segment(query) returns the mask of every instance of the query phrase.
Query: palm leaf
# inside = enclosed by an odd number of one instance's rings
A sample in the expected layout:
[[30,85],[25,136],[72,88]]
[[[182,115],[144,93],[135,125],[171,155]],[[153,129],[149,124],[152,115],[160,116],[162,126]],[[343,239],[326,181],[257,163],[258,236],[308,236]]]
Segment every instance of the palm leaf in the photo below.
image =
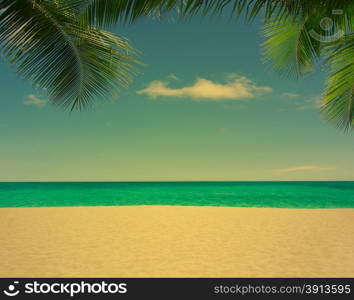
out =
[[80,24],[77,12],[77,1],[6,0],[1,2],[3,9],[0,15],[0,46],[2,57],[16,67],[16,71],[24,78],[29,80],[37,87],[46,90],[52,102],[68,107],[81,109],[97,96],[104,97],[111,94],[118,86],[127,86],[134,70],[131,64],[137,62],[129,55],[134,53],[127,41],[102,30]]
[[[275,70],[279,71],[283,71],[287,74],[303,75],[311,71],[314,64],[321,56],[321,49],[328,43],[337,39],[348,32],[353,32],[354,22],[354,1],[339,1],[333,0],[325,1],[301,0],[299,1],[282,1],[286,7],[287,13],[270,13],[270,17],[266,16],[263,33],[267,40],[262,44],[264,51],[265,60],[272,62]],[[326,22],[329,22],[329,28],[324,28]]]
[[[321,57],[321,50],[326,44],[339,37],[349,30],[353,19],[353,11],[350,7],[354,8],[352,3],[344,1],[340,5],[336,6],[340,14],[333,14],[332,6],[322,2],[315,2],[309,0],[305,2],[299,1],[286,1],[288,13],[284,14],[275,13],[275,17],[265,17],[265,23],[263,27],[263,34],[267,40],[262,45],[264,52],[264,60],[272,63],[275,70],[283,72],[287,75],[293,75],[300,76],[312,71],[314,63]],[[336,5],[337,1],[328,1],[328,4]],[[329,22],[329,27],[324,29],[326,22]],[[295,5],[290,4],[295,3]]]
[[127,23],[131,23],[140,17],[150,15],[157,12],[167,11],[175,7],[180,0],[168,0],[164,1],[158,0],[81,0],[82,18],[85,24],[91,24],[99,26],[109,26],[118,22]]
[[336,123],[338,126],[347,130],[353,129],[354,125],[354,54],[353,56],[354,48],[354,33],[345,37],[331,45],[328,45],[325,50],[328,57],[327,62],[330,70],[330,74],[327,80],[322,110],[326,118]]
[[296,75],[294,76],[305,75],[311,71],[315,60],[320,56],[321,42],[311,37],[310,32],[318,23],[318,17],[306,17],[295,19],[291,18],[279,19],[270,19],[264,24],[263,33],[267,40],[262,44],[264,55],[264,61],[271,62],[274,70],[289,75]]
[[248,20],[253,20],[261,11],[265,11],[266,15],[270,16],[273,12],[284,13],[287,9],[288,0],[82,0],[81,4],[83,8],[83,19],[88,22],[102,26],[109,26],[118,22],[127,23],[134,23],[138,18],[155,14],[163,15],[171,11],[176,11],[182,16],[192,16],[197,14],[208,15],[222,14],[225,10],[233,16],[239,16],[243,12]]
[[157,13],[164,14],[172,10],[178,11],[181,16],[192,16],[196,14],[209,15],[221,14],[226,11],[232,16],[239,16],[243,14],[247,21],[252,21],[262,12],[266,18],[282,18],[291,16],[295,17],[307,15],[315,10],[331,9],[333,8],[347,10],[351,4],[352,0],[328,0],[324,1],[314,0],[81,0],[77,0],[82,4],[84,19],[94,24],[109,26],[118,22],[131,23],[142,17]]

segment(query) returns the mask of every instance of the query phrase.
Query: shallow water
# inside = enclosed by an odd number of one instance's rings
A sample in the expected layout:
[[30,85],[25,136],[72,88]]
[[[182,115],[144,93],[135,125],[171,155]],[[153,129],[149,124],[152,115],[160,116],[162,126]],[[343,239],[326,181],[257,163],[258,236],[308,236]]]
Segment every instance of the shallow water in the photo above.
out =
[[17,183],[1,182],[0,187],[0,207],[88,206],[155,205],[204,206],[256,207],[305,208],[354,208],[354,182],[49,182],[45,183],[27,182]]

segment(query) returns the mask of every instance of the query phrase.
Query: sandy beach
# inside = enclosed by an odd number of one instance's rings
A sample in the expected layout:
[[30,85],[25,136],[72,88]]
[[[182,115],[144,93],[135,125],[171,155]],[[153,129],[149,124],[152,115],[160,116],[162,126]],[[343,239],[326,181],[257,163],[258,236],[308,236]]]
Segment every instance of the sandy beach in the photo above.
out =
[[112,207],[31,208],[0,208],[0,277],[7,277],[205,277],[354,277],[354,209],[289,209],[255,208],[205,207],[137,206],[125,207]]

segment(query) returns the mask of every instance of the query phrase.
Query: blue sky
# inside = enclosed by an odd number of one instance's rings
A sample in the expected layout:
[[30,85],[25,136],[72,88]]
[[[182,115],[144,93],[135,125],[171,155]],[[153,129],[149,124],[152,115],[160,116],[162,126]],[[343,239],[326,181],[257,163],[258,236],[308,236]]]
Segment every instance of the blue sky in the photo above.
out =
[[302,81],[284,77],[271,71],[268,65],[263,63],[260,44],[262,40],[259,23],[248,25],[219,18],[204,20],[195,18],[187,22],[169,20],[162,22],[145,20],[128,27],[116,26],[113,31],[128,38],[141,53],[140,58],[147,66],[139,68],[140,72],[129,89],[121,91],[119,96],[113,99],[98,100],[87,111],[70,113],[47,103],[45,94],[32,88],[29,83],[18,78],[13,69],[2,63],[0,69],[1,84],[0,137],[0,181],[15,181],[158,180],[354,180],[354,163],[352,159],[354,142],[352,134],[345,134],[321,119],[318,107],[325,77],[320,71]]

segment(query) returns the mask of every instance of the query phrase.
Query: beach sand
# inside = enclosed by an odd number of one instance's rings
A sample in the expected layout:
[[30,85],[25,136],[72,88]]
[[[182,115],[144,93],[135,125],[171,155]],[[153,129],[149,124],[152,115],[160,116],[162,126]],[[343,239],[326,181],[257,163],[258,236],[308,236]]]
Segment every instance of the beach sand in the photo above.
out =
[[32,208],[0,208],[0,277],[202,277],[354,277],[354,209],[290,209],[211,207],[136,206],[126,207],[111,207]]

